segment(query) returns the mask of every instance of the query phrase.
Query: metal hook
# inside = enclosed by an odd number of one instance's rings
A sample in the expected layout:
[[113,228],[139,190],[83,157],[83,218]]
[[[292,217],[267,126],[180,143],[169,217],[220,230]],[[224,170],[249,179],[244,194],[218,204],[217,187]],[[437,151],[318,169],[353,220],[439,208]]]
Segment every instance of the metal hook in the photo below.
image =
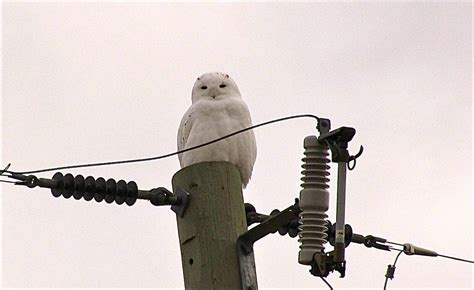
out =
[[[362,154],[364,149],[362,145],[361,145],[358,153],[355,155],[350,156],[349,160],[347,164],[347,166],[349,170],[353,170],[355,168],[356,164],[356,159],[360,157]],[[351,161],[353,161],[353,165],[351,167],[350,162]]]
[[26,178],[24,180],[16,182],[15,185],[24,185],[30,188],[33,188],[37,186],[38,184],[38,179],[37,177],[33,175],[28,175],[30,176],[26,176]]
[[15,185],[22,185],[26,186],[30,188],[33,188],[39,185],[39,180],[36,176],[32,175],[27,175],[12,173],[8,172],[12,175],[7,176],[10,178],[18,180],[19,181],[14,182]]

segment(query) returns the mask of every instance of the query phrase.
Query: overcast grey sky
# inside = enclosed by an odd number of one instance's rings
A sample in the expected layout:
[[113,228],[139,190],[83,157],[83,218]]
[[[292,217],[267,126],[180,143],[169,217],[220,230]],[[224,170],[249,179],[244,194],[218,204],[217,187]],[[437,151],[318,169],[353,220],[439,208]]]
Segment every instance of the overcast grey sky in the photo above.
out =
[[[195,4],[67,3],[3,3],[2,164],[12,163],[12,170],[23,170],[62,165],[152,156],[175,151],[176,133],[182,115],[191,103],[191,89],[197,75],[211,71],[220,71],[230,74],[238,85],[256,123],[296,113],[310,113],[331,119],[333,127],[352,126],[358,130],[349,150],[355,153],[361,143],[366,148],[355,169],[348,174],[346,220],[357,233],[377,235],[399,243],[409,242],[445,254],[472,259],[472,178],[471,3],[229,3]],[[183,287],[179,246],[174,214],[167,208],[157,208],[141,200],[131,207],[53,198],[48,190],[2,185],[2,280],[5,287]],[[252,179],[243,196],[263,213],[289,206],[298,195],[303,138],[317,133],[312,120],[294,120],[256,129],[258,155]],[[297,264],[298,241],[273,234],[255,244],[258,281],[261,288],[326,288],[320,279],[310,275],[307,267]],[[397,272],[388,287],[413,288],[429,287],[452,288],[472,288],[472,265],[439,258],[413,257],[402,255],[397,264]],[[379,251],[354,244],[347,247],[347,274],[342,280],[334,273],[327,278],[334,287],[382,288],[387,265],[393,263],[396,253]],[[79,174],[136,181],[141,189],[163,186],[171,188],[171,177],[179,168],[178,159],[174,157],[156,162],[64,171]],[[333,164],[331,171],[331,200],[329,218],[335,222],[336,169]],[[50,178],[54,172],[38,175]]]

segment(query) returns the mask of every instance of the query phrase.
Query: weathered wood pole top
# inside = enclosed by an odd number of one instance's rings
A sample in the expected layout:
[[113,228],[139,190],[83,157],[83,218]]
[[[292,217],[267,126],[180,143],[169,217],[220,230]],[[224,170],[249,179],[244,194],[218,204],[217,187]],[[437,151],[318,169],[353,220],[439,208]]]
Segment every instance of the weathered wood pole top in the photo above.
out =
[[205,162],[196,164],[183,168],[174,175],[172,181],[174,193],[180,188],[190,193],[189,205],[183,217],[177,217],[177,221],[185,286],[186,289],[242,289],[236,249],[236,239],[247,230],[240,175],[239,171],[233,164],[226,162]]

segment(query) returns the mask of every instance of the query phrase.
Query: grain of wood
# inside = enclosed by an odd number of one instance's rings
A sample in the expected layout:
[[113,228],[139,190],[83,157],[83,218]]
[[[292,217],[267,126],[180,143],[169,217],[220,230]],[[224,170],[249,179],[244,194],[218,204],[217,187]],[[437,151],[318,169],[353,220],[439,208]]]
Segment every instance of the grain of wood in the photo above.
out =
[[191,194],[189,205],[183,217],[177,217],[177,221],[185,286],[186,289],[242,289],[236,249],[236,239],[247,230],[240,175],[238,170],[233,164],[226,162],[204,162],[185,167],[175,174],[172,181],[174,193],[180,188]]

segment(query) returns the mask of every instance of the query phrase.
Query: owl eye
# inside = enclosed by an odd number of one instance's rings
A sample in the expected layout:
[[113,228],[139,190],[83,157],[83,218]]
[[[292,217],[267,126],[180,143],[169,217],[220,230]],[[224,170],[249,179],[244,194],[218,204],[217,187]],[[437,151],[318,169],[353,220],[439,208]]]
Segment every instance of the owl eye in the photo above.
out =
[[227,86],[224,84],[219,85],[220,88],[225,88]]
[[201,86],[202,91],[203,90],[206,90],[207,88],[207,86]]

